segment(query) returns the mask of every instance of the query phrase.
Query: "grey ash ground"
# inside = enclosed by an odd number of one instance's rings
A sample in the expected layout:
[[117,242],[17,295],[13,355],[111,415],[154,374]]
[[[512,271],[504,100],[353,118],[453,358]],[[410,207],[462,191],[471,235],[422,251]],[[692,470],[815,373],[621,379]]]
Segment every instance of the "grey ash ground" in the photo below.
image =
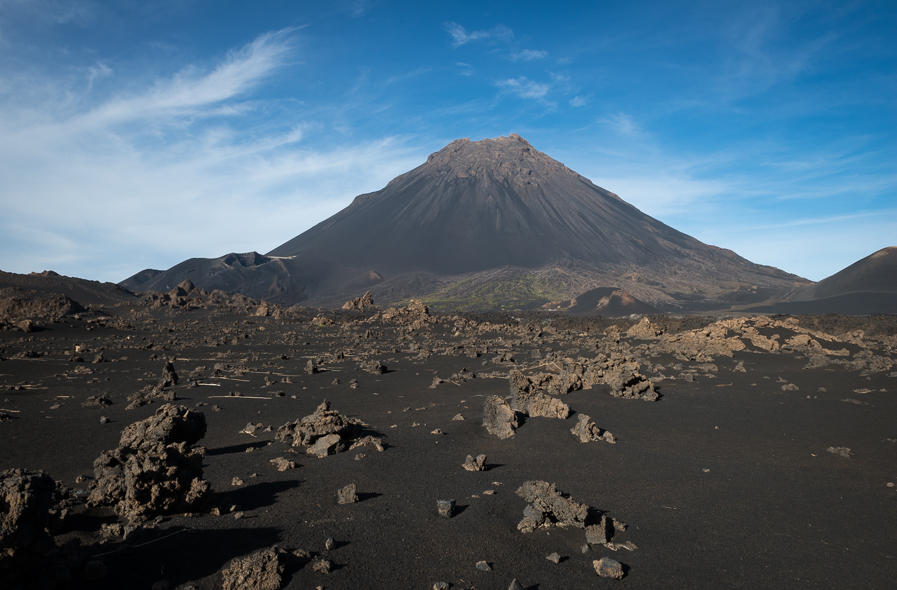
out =
[[[3,318],[0,340],[0,464],[3,479],[0,572],[3,587],[138,588],[540,588],[892,588],[897,575],[897,356],[897,322],[893,317],[847,318],[838,316],[715,318],[654,316],[614,320],[530,314],[431,315],[418,303],[403,309],[322,310],[290,308],[184,286],[172,293],[75,307],[59,300],[17,306],[31,316]],[[144,466],[160,465],[164,454],[183,469],[115,481],[108,462],[142,456]],[[510,434],[502,439],[483,426],[484,403],[494,396],[507,405]],[[161,491],[141,510],[127,494],[147,482]],[[440,516],[440,500],[455,502]]]

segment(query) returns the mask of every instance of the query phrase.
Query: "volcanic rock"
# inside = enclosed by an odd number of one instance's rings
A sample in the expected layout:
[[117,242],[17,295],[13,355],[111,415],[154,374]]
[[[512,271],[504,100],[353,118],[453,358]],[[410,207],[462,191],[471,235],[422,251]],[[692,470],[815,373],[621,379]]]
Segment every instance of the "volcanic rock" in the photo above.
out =
[[597,427],[588,415],[579,413],[577,425],[572,428],[571,432],[582,443],[593,441],[603,440],[612,444],[616,442],[615,438],[612,434]]
[[53,479],[45,472],[33,472],[20,469],[10,469],[0,473],[0,570],[12,566],[14,561],[19,561],[19,553],[40,555],[53,547],[53,542],[47,533],[49,521],[49,511],[53,504],[53,496],[56,485]]
[[119,516],[132,523],[140,523],[162,514],[193,512],[205,508],[211,489],[210,483],[202,479],[205,448],[189,448],[205,434],[205,419],[203,414],[182,406],[164,404],[152,417],[128,426],[122,433],[119,448],[105,452],[94,462],[95,478],[88,501],[89,505],[111,505]]
[[470,471],[481,471],[485,470],[485,463],[488,457],[484,454],[480,454],[475,458],[470,455],[467,456],[465,461],[462,466],[465,470]]
[[355,298],[345,303],[341,308],[345,310],[366,311],[367,309],[375,307],[373,296],[371,292],[367,291],[363,296]]
[[274,548],[258,550],[246,557],[234,559],[231,563],[222,570],[222,590],[280,590],[284,566],[282,562],[284,554],[281,550]]
[[279,428],[275,436],[275,440],[289,443],[293,446],[313,446],[319,438],[329,435],[339,435],[353,429],[354,424],[334,410],[330,410],[330,402],[326,400],[318,406],[313,414],[304,417],[297,421],[285,424]]
[[509,380],[512,398],[510,406],[512,410],[518,411],[533,417],[551,417],[565,419],[569,416],[570,410],[568,406],[559,400],[546,395],[537,390],[530,380],[518,370],[514,369],[509,372]]
[[588,506],[576,502],[556,489],[555,485],[542,481],[526,481],[515,493],[529,503],[524,511],[524,518],[518,525],[518,529],[524,532],[531,532],[540,526],[558,523],[579,528],[585,528],[585,521],[588,514]]
[[486,399],[484,406],[484,413],[483,424],[490,434],[494,434],[501,439],[505,439],[515,435],[515,430],[519,425],[516,417],[516,413],[504,399],[498,396],[493,395]]
[[437,500],[437,509],[438,513],[441,517],[448,518],[452,518],[456,503],[454,499],[451,500]]
[[607,577],[615,579],[620,579],[624,577],[624,572],[620,563],[608,557],[604,557],[599,560],[593,561],[593,566],[600,577]]
[[174,369],[172,362],[166,362],[163,368],[162,374],[157,385],[162,388],[174,386],[178,383],[178,376]]
[[356,484],[349,484],[337,492],[338,504],[349,504],[358,502],[359,499],[356,490]]

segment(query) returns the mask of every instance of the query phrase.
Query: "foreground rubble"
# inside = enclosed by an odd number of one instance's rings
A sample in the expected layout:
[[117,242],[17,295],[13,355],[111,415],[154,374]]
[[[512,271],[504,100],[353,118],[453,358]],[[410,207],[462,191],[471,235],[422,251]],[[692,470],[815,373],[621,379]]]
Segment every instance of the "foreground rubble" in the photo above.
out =
[[[671,317],[569,318],[544,314],[434,314],[421,302],[377,308],[366,294],[342,310],[305,310],[202,290],[185,283],[165,294],[146,294],[136,303],[99,307],[55,305],[60,314],[9,316],[0,344],[2,465],[0,527],[0,581],[10,587],[155,588],[408,587],[508,587],[591,587],[603,575],[636,588],[702,586],[705,575],[732,586],[745,583],[733,556],[773,560],[781,554],[802,578],[880,588],[888,564],[867,551],[850,577],[824,569],[833,552],[859,549],[868,537],[887,550],[892,519],[878,508],[892,500],[894,477],[887,468],[893,448],[895,330],[867,319],[766,317],[726,318]],[[809,524],[824,543],[812,548],[789,541]],[[782,532],[757,542],[742,535],[745,526]],[[757,570],[750,581],[764,587],[778,579]],[[712,535],[682,535],[700,521]],[[619,508],[633,525],[629,530],[608,510]],[[73,488],[62,486],[36,468],[45,468]],[[32,321],[33,331],[23,331],[9,322]],[[807,501],[817,508],[810,514],[798,509]],[[824,514],[843,514],[837,527]]]

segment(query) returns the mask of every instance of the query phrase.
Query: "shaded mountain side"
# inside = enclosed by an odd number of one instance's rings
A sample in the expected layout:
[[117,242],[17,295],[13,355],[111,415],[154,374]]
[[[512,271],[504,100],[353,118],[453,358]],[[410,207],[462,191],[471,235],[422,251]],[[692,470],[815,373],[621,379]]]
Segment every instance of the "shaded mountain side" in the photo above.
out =
[[27,274],[19,274],[0,271],[0,289],[14,287],[40,295],[64,295],[74,300],[81,305],[107,305],[136,300],[135,294],[122,286],[113,283],[95,281],[61,275],[53,271],[34,272]]
[[145,270],[121,282],[123,286],[146,291],[158,291],[167,292],[184,280],[189,280],[196,286],[207,291],[218,289],[231,293],[240,293],[249,297],[265,300],[284,305],[293,305],[306,299],[305,287],[298,277],[305,274],[298,261],[264,256],[254,252],[240,254],[232,253],[215,259],[195,258],[183,262],[165,271]]

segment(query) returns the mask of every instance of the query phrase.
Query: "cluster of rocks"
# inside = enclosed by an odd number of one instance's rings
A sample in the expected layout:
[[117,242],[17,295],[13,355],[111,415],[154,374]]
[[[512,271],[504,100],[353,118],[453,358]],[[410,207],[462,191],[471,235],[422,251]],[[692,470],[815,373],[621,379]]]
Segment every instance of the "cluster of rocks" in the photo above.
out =
[[0,330],[17,330],[25,332],[31,332],[36,330],[40,320],[50,323],[58,322],[64,317],[85,311],[81,305],[64,295],[40,294],[15,287],[7,287],[0,290]]
[[627,528],[625,524],[583,504],[576,502],[568,495],[559,491],[554,484],[543,481],[534,480],[523,483],[516,493],[528,503],[524,510],[524,516],[516,528],[524,533],[530,533],[541,527],[564,526],[584,529],[587,545],[603,545],[614,550],[621,547],[631,550],[637,548],[631,543],[617,545],[611,542],[615,531],[623,531]]
[[118,448],[106,451],[94,462],[95,479],[92,483],[88,504],[92,506],[111,506],[118,516],[130,523],[141,523],[160,515],[201,511],[207,506],[212,488],[203,478],[204,448],[192,446],[206,435],[206,422],[204,414],[183,406],[164,404],[151,417],[134,423],[123,430]]
[[538,382],[532,380],[516,369],[512,369],[509,374],[509,378],[511,397],[510,408],[531,417],[547,417],[565,419],[570,415],[570,407],[557,399],[543,393]]
[[275,440],[289,444],[295,447],[303,446],[307,448],[307,452],[321,458],[344,451],[368,445],[373,446],[379,451],[385,450],[384,444],[380,438],[369,435],[360,438],[364,425],[361,421],[343,416],[336,411],[330,409],[330,402],[326,400],[316,408],[315,412],[296,421],[285,424],[279,428],[275,436]]
[[375,307],[374,299],[371,292],[367,291],[364,295],[355,298],[345,303],[342,307],[343,310],[362,311],[362,312]]
[[407,327],[411,330],[419,330],[437,322],[436,319],[430,313],[428,308],[423,302],[412,299],[405,308],[390,308],[379,312],[370,318],[369,322],[381,321]]
[[130,403],[125,409],[130,410],[152,403],[156,400],[161,400],[170,402],[178,399],[177,394],[172,388],[178,384],[179,378],[171,361],[166,361],[156,383],[147,385],[141,390],[131,394],[127,398]]
[[371,359],[366,361],[359,362],[358,368],[366,372],[376,375],[384,374],[387,370],[387,366],[379,360]]
[[[259,550],[247,556],[233,559],[221,570],[222,590],[279,590],[283,584],[283,574],[288,567],[292,570],[302,569],[310,563],[312,571],[321,574],[329,574],[333,568],[332,562],[320,555],[314,557],[312,553],[303,549],[289,550],[276,546]],[[325,549],[329,550],[334,547],[334,542],[328,538]]]

